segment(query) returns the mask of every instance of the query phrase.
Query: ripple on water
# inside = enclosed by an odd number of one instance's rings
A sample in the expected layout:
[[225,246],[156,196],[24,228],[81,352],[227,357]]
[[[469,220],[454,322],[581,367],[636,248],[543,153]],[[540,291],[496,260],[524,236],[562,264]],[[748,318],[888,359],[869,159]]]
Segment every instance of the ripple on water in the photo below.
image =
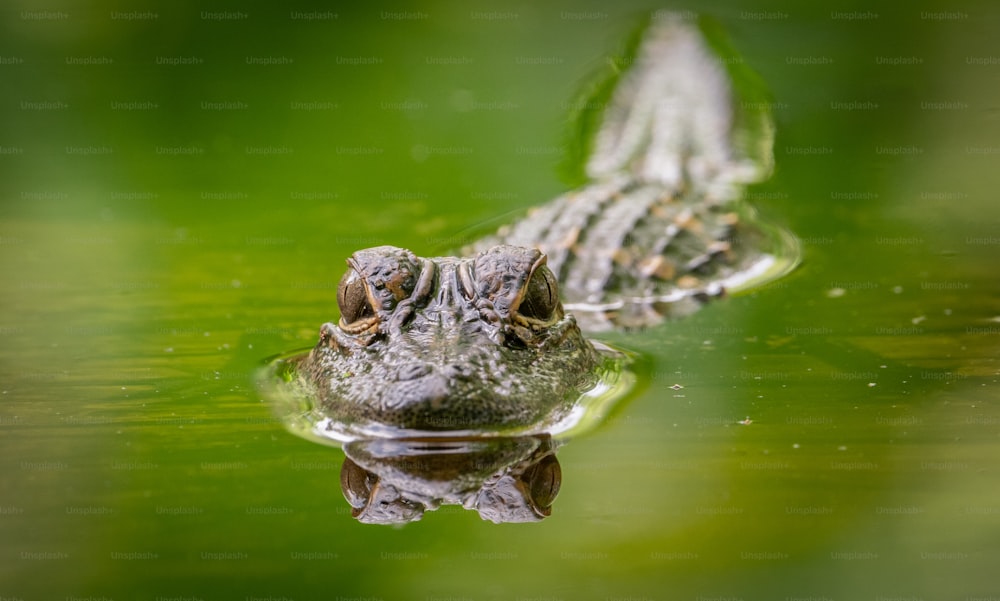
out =
[[636,391],[638,381],[637,368],[644,363],[639,357],[591,340],[603,359],[595,370],[593,385],[579,396],[568,409],[564,407],[559,408],[560,417],[553,416],[523,427],[493,431],[447,430],[439,431],[424,431],[404,429],[387,424],[371,423],[348,423],[329,413],[319,402],[314,386],[298,368],[310,350],[297,350],[267,359],[256,375],[258,388],[286,429],[298,436],[318,443],[339,446],[349,441],[378,438],[412,438],[424,436],[443,437],[496,436],[526,436],[544,434],[563,440],[579,436],[599,426],[612,411]]

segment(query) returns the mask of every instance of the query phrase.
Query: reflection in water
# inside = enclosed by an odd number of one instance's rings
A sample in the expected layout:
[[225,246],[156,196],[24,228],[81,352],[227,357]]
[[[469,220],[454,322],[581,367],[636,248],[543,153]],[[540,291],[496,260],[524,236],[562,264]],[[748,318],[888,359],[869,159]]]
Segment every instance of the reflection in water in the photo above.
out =
[[399,524],[419,520],[426,511],[433,511],[444,505],[459,505],[467,509],[478,511],[481,517],[494,523],[539,521],[550,515],[552,504],[560,489],[561,471],[555,455],[556,443],[547,435],[526,437],[506,437],[463,439],[387,439],[357,440],[343,445],[346,456],[341,469],[341,487],[355,518],[364,523]]
[[421,519],[424,513],[448,504],[478,511],[482,518],[493,522],[537,522],[550,515],[552,504],[560,489],[561,471],[554,452],[563,442],[594,429],[615,406],[643,387],[634,385],[641,376],[647,382],[649,365],[639,356],[617,353],[600,374],[599,386],[578,398],[563,420],[530,425],[519,430],[489,432],[412,430],[367,424],[363,427],[349,421],[334,419],[317,400],[315,388],[304,383],[299,368],[302,351],[269,359],[257,374],[258,387],[289,432],[311,441],[342,448],[346,456],[341,471],[341,487],[356,519],[364,523],[399,524]]

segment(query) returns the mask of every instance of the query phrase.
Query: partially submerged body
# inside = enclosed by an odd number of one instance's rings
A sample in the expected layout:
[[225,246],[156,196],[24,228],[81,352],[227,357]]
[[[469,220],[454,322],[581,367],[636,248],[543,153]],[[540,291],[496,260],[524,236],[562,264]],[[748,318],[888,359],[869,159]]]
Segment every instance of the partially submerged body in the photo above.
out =
[[430,432],[466,433],[545,432],[570,417],[580,397],[602,385],[597,373],[606,357],[584,338],[577,321],[588,331],[652,327],[669,317],[689,312],[709,298],[771,280],[794,268],[798,250],[792,237],[759,221],[742,199],[743,186],[766,177],[771,167],[771,121],[755,103],[736,102],[728,65],[693,24],[675,16],[653,20],[626,71],[616,79],[590,144],[585,185],[534,210],[526,217],[462,251],[463,257],[420,258],[404,248],[382,247],[355,252],[338,291],[341,321],[323,325],[318,345],[301,362],[301,373],[315,389],[317,411],[328,419],[326,427],[370,435]]
[[354,253],[338,293],[342,315],[339,323],[322,326],[320,341],[303,363],[325,409],[358,431],[380,424],[416,431],[448,431],[458,433],[511,430],[538,423],[553,423],[565,415],[579,396],[592,385],[600,355],[584,337],[574,318],[563,312],[553,275],[539,250],[498,245],[465,260],[452,257],[422,259],[403,249],[379,247]]

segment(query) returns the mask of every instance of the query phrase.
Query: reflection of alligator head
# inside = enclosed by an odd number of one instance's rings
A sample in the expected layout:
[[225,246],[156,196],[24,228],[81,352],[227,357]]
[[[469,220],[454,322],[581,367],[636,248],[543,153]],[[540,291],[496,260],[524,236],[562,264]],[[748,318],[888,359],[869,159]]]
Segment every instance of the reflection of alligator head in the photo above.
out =
[[561,472],[552,440],[546,436],[513,438],[376,439],[355,441],[343,445],[346,455],[341,471],[341,487],[355,518],[364,523],[398,524],[419,520],[425,511],[434,510],[443,505],[459,505],[478,512],[482,518],[496,523],[539,521],[551,514],[551,505],[560,490]]

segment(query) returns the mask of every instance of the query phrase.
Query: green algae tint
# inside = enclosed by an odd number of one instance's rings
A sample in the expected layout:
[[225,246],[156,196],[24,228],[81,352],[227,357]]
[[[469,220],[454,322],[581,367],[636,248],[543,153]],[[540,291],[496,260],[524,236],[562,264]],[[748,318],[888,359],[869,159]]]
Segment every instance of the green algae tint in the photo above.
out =
[[[996,56],[995,41],[983,24],[999,15],[994,2],[971,1],[959,19],[928,1],[870,18],[805,4],[774,13],[723,2],[710,6],[746,62],[767,84],[777,127],[774,177],[748,193],[763,219],[783,224],[801,238],[803,264],[786,278],[711,305],[650,337],[612,334],[601,340],[647,358],[631,397],[586,434],[558,448],[563,483],[549,517],[539,523],[495,525],[451,504],[399,530],[358,525],[338,483],[345,451],[292,436],[254,384],[261,358],[315,345],[318,325],[335,316],[336,284],[352,251],[377,244],[446,249],[472,242],[450,237],[471,224],[545,201],[570,187],[554,175],[569,95],[635,25],[603,4],[554,6],[551,12],[500,2],[497,19],[474,18],[467,4],[427,3],[422,20],[379,19],[377,10],[340,6],[335,19],[292,20],[287,12],[251,10],[243,21],[204,21],[192,2],[149,20],[108,19],[120,6],[60,9],[69,19],[9,18],[5,27],[4,74],[0,168],[0,513],[0,596],[27,599],[103,598],[582,599],[965,599],[999,597],[995,562],[1000,552],[1000,358],[996,147],[999,80],[966,59]],[[406,461],[422,459],[429,449],[366,447],[356,453],[361,466],[400,451]],[[291,65],[247,65],[247,55],[294,57]],[[64,65],[63,56],[114,58],[112,65]],[[383,57],[380,66],[336,65],[336,57]],[[521,440],[497,445],[512,456],[544,447]],[[157,110],[111,110],[111,102],[155,101]],[[204,57],[202,65],[156,65],[156,57]],[[202,110],[200,102],[244,101],[246,110]],[[924,57],[920,65],[880,65],[872,57]],[[291,102],[338,103],[340,109],[292,110]],[[292,154],[246,154],[246,147],[290,147]],[[518,64],[517,57],[558,57],[559,65]],[[157,154],[156,148],[203,148],[201,155]],[[112,147],[112,154],[67,154],[67,148]],[[68,109],[21,109],[22,103],[66,103]],[[418,98],[426,108],[381,107]],[[489,110],[489,103],[510,101],[518,110]],[[467,64],[434,64],[445,56]],[[966,108],[933,108],[955,100]]]

